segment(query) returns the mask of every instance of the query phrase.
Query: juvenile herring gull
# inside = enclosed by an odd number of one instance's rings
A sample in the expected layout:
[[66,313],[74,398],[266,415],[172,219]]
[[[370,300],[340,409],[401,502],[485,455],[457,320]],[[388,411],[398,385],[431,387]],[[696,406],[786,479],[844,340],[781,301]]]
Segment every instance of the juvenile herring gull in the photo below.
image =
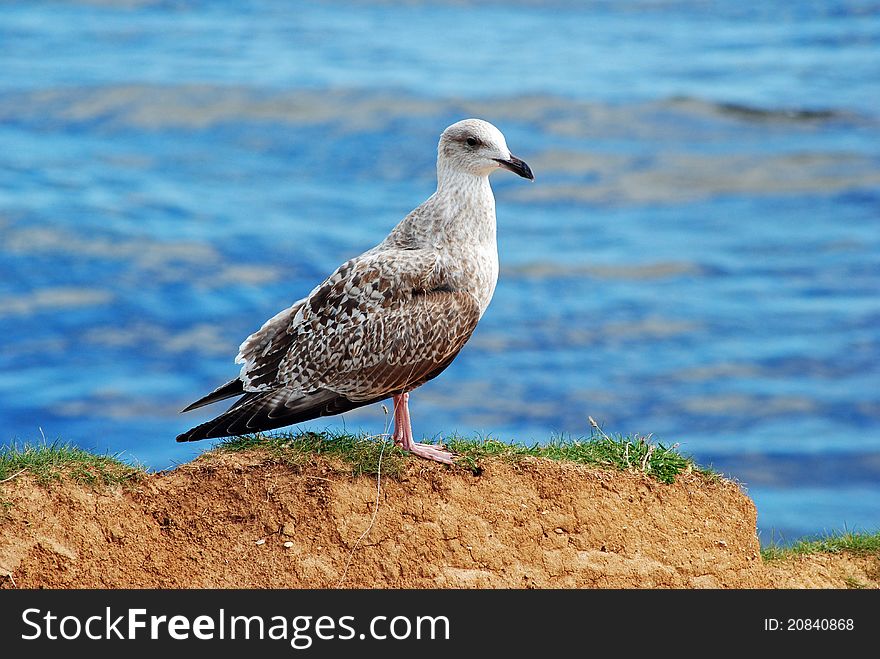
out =
[[278,428],[393,398],[395,444],[423,458],[452,464],[453,454],[439,446],[414,442],[408,407],[409,393],[447,368],[470,337],[493,296],[498,274],[495,203],[488,176],[501,167],[533,181],[529,165],[512,155],[501,132],[491,124],[475,118],[455,123],[442,132],[438,147],[436,192],[406,216],[379,245],[348,261],[302,299],[276,315],[243,342],[235,361],[242,365],[239,376],[185,408],[184,412],[239,395],[239,399],[224,413],[176,437],[179,442],[238,435]]

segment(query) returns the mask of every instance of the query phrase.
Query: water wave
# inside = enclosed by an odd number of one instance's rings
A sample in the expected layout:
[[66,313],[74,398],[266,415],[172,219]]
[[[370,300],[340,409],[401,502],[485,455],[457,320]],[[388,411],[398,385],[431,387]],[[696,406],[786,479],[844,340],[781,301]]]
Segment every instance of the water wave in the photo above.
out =
[[188,84],[122,84],[98,86],[45,88],[40,90],[6,91],[0,97],[0,121],[14,123],[88,127],[107,129],[137,128],[146,130],[183,129],[196,130],[231,122],[264,122],[303,125],[340,123],[356,130],[374,130],[389,126],[401,118],[457,114],[492,117],[496,121],[520,121],[545,126],[548,130],[568,135],[589,135],[600,128],[614,127],[617,132],[624,126],[634,136],[646,121],[653,124],[662,119],[668,126],[669,112],[683,119],[712,117],[746,123],[761,122],[805,123],[846,122],[877,126],[876,120],[841,108],[768,108],[722,101],[679,96],[666,99],[620,103],[575,100],[555,95],[532,94],[478,98],[433,98],[386,90],[349,88],[280,90],[238,85]]

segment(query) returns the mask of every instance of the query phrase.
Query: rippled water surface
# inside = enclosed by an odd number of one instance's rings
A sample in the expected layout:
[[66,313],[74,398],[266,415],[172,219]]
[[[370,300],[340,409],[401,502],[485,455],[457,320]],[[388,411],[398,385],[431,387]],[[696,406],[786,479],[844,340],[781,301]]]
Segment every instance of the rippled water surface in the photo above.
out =
[[[216,410],[178,416],[177,410],[238,372],[232,361],[240,341],[273,314],[302,296],[342,261],[374,245],[403,215],[433,192],[436,139],[444,126],[468,115],[493,121],[538,175],[534,185],[501,173],[494,176],[502,267],[496,295],[475,336],[450,369],[413,395],[415,431],[432,438],[456,431],[530,443],[555,435],[588,436],[588,414],[613,432],[652,434],[741,480],[757,502],[762,539],[784,539],[841,528],[875,530],[880,524],[880,8],[871,2],[680,2],[501,3],[165,3],[161,2],[7,3],[0,5],[0,410],[4,442],[58,437],[160,468],[191,458],[209,444],[177,445],[173,437]],[[374,406],[307,426],[382,431],[382,409]]]

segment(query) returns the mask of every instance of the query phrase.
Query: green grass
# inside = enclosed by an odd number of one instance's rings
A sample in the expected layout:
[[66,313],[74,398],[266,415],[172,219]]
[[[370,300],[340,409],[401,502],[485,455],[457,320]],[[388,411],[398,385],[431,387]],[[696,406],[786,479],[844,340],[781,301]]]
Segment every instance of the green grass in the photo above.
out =
[[530,457],[536,457],[628,471],[638,471],[649,475],[664,483],[672,483],[677,475],[687,471],[695,471],[707,475],[711,473],[696,466],[692,459],[678,452],[675,447],[667,447],[660,443],[653,443],[649,438],[637,436],[596,436],[586,439],[554,439],[543,445],[535,444],[530,446],[504,443],[493,439],[479,440],[452,437],[447,443],[449,448],[461,456],[457,461],[460,465],[475,469],[480,458],[493,457],[514,463]]
[[806,555],[820,553],[839,553],[846,552],[859,555],[874,554],[880,556],[880,533],[841,532],[829,534],[818,538],[801,540],[789,546],[783,546],[773,543],[762,549],[761,553],[764,560],[776,560],[798,555]]
[[[611,437],[604,434],[585,439],[555,439],[544,445],[507,444],[490,438],[448,437],[444,443],[457,454],[456,463],[463,468],[479,474],[481,460],[494,458],[513,463],[536,457],[647,474],[664,483],[670,483],[682,472],[696,472],[711,477],[718,476],[696,465],[691,459],[677,452],[676,447],[668,447],[644,437]],[[214,449],[223,453],[255,449],[267,452],[273,459],[292,466],[303,467],[315,456],[338,458],[348,465],[353,475],[374,475],[381,468],[382,474],[393,478],[402,476],[407,461],[418,460],[393,445],[390,440],[362,434],[304,432],[236,437],[222,442]],[[115,456],[93,454],[68,443],[45,443],[0,448],[0,482],[28,473],[42,484],[66,476],[80,482],[95,484],[116,484],[133,480],[144,474],[144,469],[124,463]]]
[[[481,459],[496,458],[512,463],[535,457],[614,469],[642,472],[664,483],[672,483],[677,475],[687,471],[693,471],[709,477],[718,477],[713,472],[699,467],[690,458],[679,453],[675,446],[668,447],[644,437],[611,437],[604,434],[585,439],[555,439],[546,444],[529,446],[504,443],[493,439],[453,437],[444,439],[444,444],[457,455],[456,464],[477,473]],[[414,459],[386,439],[384,444],[379,438],[362,435],[306,432],[294,434],[260,435],[238,437],[222,442],[216,449],[220,451],[266,450],[276,459],[291,465],[303,466],[314,455],[340,458],[351,466],[353,475],[374,474],[378,471],[380,452],[382,456],[381,473],[393,477],[401,475],[407,459]]]
[[78,482],[92,484],[119,484],[136,479],[146,472],[141,468],[129,465],[110,455],[97,455],[67,443],[54,442],[50,443],[28,444],[0,448],[0,482],[13,480],[19,476],[27,473],[43,484],[60,479],[64,476],[69,477]]
[[285,464],[301,468],[314,456],[337,457],[350,464],[353,475],[374,474],[378,471],[380,454],[382,455],[381,466],[382,475],[397,477],[402,474],[407,454],[392,445],[390,440],[383,443],[376,438],[365,435],[355,435],[340,433],[322,433],[305,432],[301,433],[283,433],[271,435],[251,435],[235,437],[222,441],[214,450],[221,452],[237,452],[254,449],[268,452],[275,459]]

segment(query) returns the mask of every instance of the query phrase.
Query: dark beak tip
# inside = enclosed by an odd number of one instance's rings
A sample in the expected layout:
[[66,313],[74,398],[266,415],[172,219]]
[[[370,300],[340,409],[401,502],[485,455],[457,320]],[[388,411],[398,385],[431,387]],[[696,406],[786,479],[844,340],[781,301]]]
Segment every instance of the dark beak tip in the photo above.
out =
[[501,166],[518,175],[531,181],[534,181],[535,177],[529,165],[524,161],[512,155],[509,160],[497,160]]

